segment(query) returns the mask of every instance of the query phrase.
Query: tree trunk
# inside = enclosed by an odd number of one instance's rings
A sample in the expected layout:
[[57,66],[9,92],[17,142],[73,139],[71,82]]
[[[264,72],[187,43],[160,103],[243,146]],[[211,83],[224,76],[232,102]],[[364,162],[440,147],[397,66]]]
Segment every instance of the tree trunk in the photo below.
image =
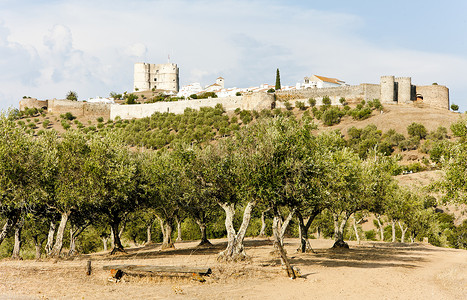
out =
[[353,218],[353,228],[355,232],[356,239],[358,243],[359,245],[360,243],[360,239],[358,231],[357,222],[355,218]]
[[69,251],[68,255],[71,256],[75,255],[77,253],[76,248],[76,240],[79,235],[88,227],[88,224],[86,224],[78,228],[74,228],[73,230],[74,225],[70,230],[70,244]]
[[401,243],[404,243],[405,241],[405,235],[408,228],[407,226],[404,230],[403,226],[399,220],[398,224],[401,230]]
[[308,239],[308,231],[310,226],[317,214],[318,213],[314,213],[310,215],[306,223],[304,221],[303,217],[300,212],[297,212],[297,216],[299,221],[299,232],[300,246],[298,250],[300,253],[314,252]]
[[147,236],[146,245],[151,244],[152,242],[152,234],[151,230],[152,228],[152,224],[148,224],[146,230],[147,228]]
[[41,258],[41,251],[43,240],[40,240],[38,235],[34,235],[33,238],[34,243],[35,247],[35,259],[38,260]]
[[47,243],[45,249],[47,257],[48,256],[50,256],[53,246],[54,237],[56,225],[54,221],[51,221],[49,228],[48,236],[47,239]]
[[395,222],[393,219],[391,223],[392,229],[392,241],[393,243],[396,242],[396,233]]
[[227,234],[228,243],[226,249],[220,253],[218,259],[223,260],[232,261],[243,260],[247,258],[247,256],[245,252],[243,243],[247,228],[248,228],[251,217],[251,213],[256,204],[256,201],[248,202],[244,210],[242,223],[238,231],[236,233],[233,223],[235,212],[235,204],[219,203],[219,204],[224,210],[226,214],[225,223]]
[[7,219],[2,229],[2,231],[0,234],[0,245],[1,245],[3,241],[7,236],[12,229],[16,224],[18,220],[18,216],[14,215],[12,217],[8,218]]
[[158,218],[160,222],[161,228],[163,235],[163,241],[161,247],[162,250],[167,249],[174,249],[175,247],[172,239],[172,235],[173,229],[172,224],[173,220],[165,220],[161,218],[158,215]]
[[21,240],[21,236],[23,224],[22,220],[21,222],[18,222],[15,227],[14,242],[14,246],[11,258],[13,259],[20,260],[22,259],[20,255],[20,250],[22,242]]
[[377,215],[376,214],[376,219],[378,223],[378,227],[380,232],[380,241],[384,241],[384,229],[382,223],[380,219],[381,219],[381,216]]
[[182,234],[181,223],[182,221],[178,218],[176,218],[177,228],[177,236],[176,240],[177,242],[182,241]]
[[264,237],[266,236],[265,231],[266,228],[265,215],[270,209],[266,209],[268,210],[262,211],[261,218],[261,229],[258,237]]
[[273,229],[274,243],[275,248],[279,251],[281,262],[286,267],[287,275],[293,279],[297,278],[296,277],[295,272],[291,265],[290,264],[286,254],[286,252],[283,247],[283,239],[281,238],[282,232],[280,224],[281,222],[281,218],[276,208],[274,212],[272,231]]
[[111,234],[111,248],[113,249],[115,247],[114,232],[112,227],[110,228]]
[[348,244],[344,241],[344,232],[347,221],[349,217],[348,215],[344,216],[339,222],[339,216],[338,214],[334,214],[334,228],[335,242],[332,248],[343,248],[347,249],[349,248]]
[[108,237],[101,237],[103,244],[103,251],[107,251],[108,249],[107,245]]
[[50,253],[51,258],[52,257],[59,257],[63,246],[63,238],[66,225],[66,224],[71,213],[71,211],[66,212],[61,214],[61,219],[57,232],[55,243]]
[[121,252],[126,253],[120,239],[120,233],[119,229],[120,221],[117,217],[117,219],[114,219],[110,225],[112,230],[111,230],[114,243],[112,250],[110,254],[112,255],[118,253],[116,252]]
[[198,220],[196,222],[198,225],[200,229],[201,233],[201,240],[198,246],[212,246],[211,242],[207,239],[207,231],[206,233],[207,227],[205,223]]

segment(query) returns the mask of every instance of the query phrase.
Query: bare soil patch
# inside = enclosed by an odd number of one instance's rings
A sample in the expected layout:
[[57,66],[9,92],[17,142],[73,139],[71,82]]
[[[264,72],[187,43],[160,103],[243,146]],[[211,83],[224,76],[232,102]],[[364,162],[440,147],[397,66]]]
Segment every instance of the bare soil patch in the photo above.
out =
[[[130,253],[111,257],[105,253],[79,256],[71,260],[17,261],[4,260],[0,262],[0,299],[186,299],[311,299],[359,299],[363,297],[371,299],[460,299],[467,294],[467,251],[439,248],[424,244],[399,244],[369,242],[359,245],[350,241],[351,250],[331,250],[332,240],[310,240],[316,253],[304,254],[296,253],[299,243],[298,239],[287,239],[285,246],[292,264],[300,269],[302,277],[292,280],[287,277],[277,258],[270,256],[272,242],[267,239],[246,239],[246,250],[251,260],[239,263],[221,263],[217,261],[217,253],[225,247],[225,240],[214,240],[211,248],[196,248],[197,242],[182,242],[176,244],[177,249],[162,252],[159,245],[128,249]],[[125,274],[119,283],[109,282],[109,271],[103,271],[102,267],[109,264],[144,264],[205,267],[211,267],[214,273],[203,283],[194,280],[189,276],[180,275],[164,276],[149,276],[137,273]],[[85,273],[87,259],[92,259],[93,272],[89,277]]]

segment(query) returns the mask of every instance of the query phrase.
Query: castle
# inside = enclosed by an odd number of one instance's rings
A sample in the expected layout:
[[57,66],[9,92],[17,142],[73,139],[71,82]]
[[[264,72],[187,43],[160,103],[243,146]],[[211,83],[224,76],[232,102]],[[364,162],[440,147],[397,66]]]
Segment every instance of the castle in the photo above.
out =
[[175,93],[179,91],[179,69],[177,65],[173,63],[159,64],[139,63],[135,63],[134,68],[134,91],[140,91],[161,90],[175,92]]
[[[363,84],[352,86],[344,85],[320,88],[313,86],[297,89],[279,90],[272,94],[262,90],[257,92],[249,91],[232,95],[221,95],[217,98],[185,100],[134,105],[110,104],[63,100],[39,100],[32,98],[28,98],[20,100],[20,110],[33,107],[46,109],[50,112],[59,114],[70,112],[77,116],[88,116],[92,117],[99,116],[112,119],[119,117],[123,119],[128,119],[148,117],[157,112],[183,113],[186,108],[198,109],[202,107],[213,107],[218,104],[222,105],[226,111],[233,111],[237,109],[254,110],[271,109],[272,107],[285,108],[285,103],[289,102],[294,106],[297,101],[306,102],[311,98],[315,98],[318,105],[322,105],[323,97],[330,97],[332,105],[342,105],[339,100],[344,97],[347,102],[354,103],[366,100],[380,99],[382,104],[402,104],[409,105],[413,103],[422,103],[426,106],[449,110],[449,88],[436,84],[424,86],[412,85],[411,78],[407,77],[381,76],[379,84]],[[173,93],[179,91],[179,73],[177,65],[170,63],[157,65],[144,63],[135,63],[134,88],[139,91],[160,90]],[[224,85],[224,78],[218,77],[215,84],[208,87],[214,90]]]

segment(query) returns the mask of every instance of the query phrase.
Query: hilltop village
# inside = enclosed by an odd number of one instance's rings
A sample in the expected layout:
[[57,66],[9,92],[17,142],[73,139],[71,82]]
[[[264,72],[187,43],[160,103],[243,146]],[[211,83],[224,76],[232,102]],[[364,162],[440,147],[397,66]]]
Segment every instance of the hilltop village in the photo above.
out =
[[[226,111],[233,111],[238,108],[249,110],[256,110],[269,109],[273,107],[283,108],[286,101],[294,106],[296,101],[305,101],[311,98],[317,99],[316,105],[321,105],[323,97],[329,98],[332,105],[342,105],[339,100],[344,97],[347,103],[379,99],[382,104],[406,104],[423,103],[425,106],[449,110],[449,90],[446,86],[438,85],[413,85],[410,77],[381,76],[379,84],[364,83],[352,86],[339,79],[317,75],[305,76],[303,80],[294,86],[281,86],[281,90],[274,90],[274,86],[263,84],[257,87],[241,88],[226,88],[224,77],[218,77],[214,83],[204,87],[197,83],[193,83],[180,87],[179,80],[179,69],[177,64],[171,63],[161,64],[135,63],[133,93],[142,99],[153,96],[162,95],[168,95],[171,101],[163,101],[131,105],[127,105],[115,99],[100,98],[83,101],[57,100],[40,100],[33,98],[25,98],[20,101],[20,110],[27,108],[42,108],[53,113],[60,113],[70,112],[77,116],[100,116],[111,119],[119,118],[124,119],[143,118],[151,115],[156,112],[162,112],[183,113],[186,108],[198,109],[202,107],[213,107],[221,103]],[[199,95],[209,93],[210,97],[203,99],[197,99]]]

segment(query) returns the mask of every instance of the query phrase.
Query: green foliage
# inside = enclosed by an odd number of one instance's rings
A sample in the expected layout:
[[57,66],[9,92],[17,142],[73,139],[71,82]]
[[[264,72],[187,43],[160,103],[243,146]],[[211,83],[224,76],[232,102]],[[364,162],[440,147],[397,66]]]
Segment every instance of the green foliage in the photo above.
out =
[[275,90],[280,90],[281,88],[280,73],[278,68],[277,67],[276,73],[275,88]]
[[125,95],[127,96],[123,98],[126,98],[126,102],[125,103],[129,105],[137,104],[136,100],[138,99],[138,96],[132,93],[127,95]]
[[76,101],[78,100],[78,96],[76,92],[74,91],[70,91],[66,94],[66,98],[67,100]]
[[284,105],[287,110],[292,110],[293,108],[292,104],[288,101],[284,102]]
[[236,92],[236,96],[242,96],[241,92]]
[[71,121],[75,119],[76,118],[71,112],[67,112],[64,114],[60,115],[60,116],[62,119]]
[[420,139],[424,139],[427,135],[427,131],[424,125],[414,122],[407,127],[407,131],[410,136],[413,137]]
[[326,96],[325,95],[322,99],[323,106],[324,105],[331,105],[331,101],[330,97]]
[[267,90],[267,93],[274,93],[275,91],[275,89],[273,88],[271,88]]
[[455,104],[451,104],[450,108],[452,109],[450,110],[457,111],[459,110],[459,106]]
[[97,122],[102,123],[104,121],[103,117],[98,117],[97,120]]
[[325,110],[323,114],[321,115],[321,119],[325,125],[330,126],[340,123],[341,118],[345,115],[345,112],[341,111],[338,107],[330,107],[329,109]]
[[316,99],[312,98],[310,98],[309,97],[308,102],[311,107],[314,107],[316,104]]
[[307,108],[304,102],[300,101],[296,101],[295,104],[296,107],[301,110],[306,110]]
[[70,129],[71,125],[65,120],[62,120],[61,123],[62,127],[66,130]]

